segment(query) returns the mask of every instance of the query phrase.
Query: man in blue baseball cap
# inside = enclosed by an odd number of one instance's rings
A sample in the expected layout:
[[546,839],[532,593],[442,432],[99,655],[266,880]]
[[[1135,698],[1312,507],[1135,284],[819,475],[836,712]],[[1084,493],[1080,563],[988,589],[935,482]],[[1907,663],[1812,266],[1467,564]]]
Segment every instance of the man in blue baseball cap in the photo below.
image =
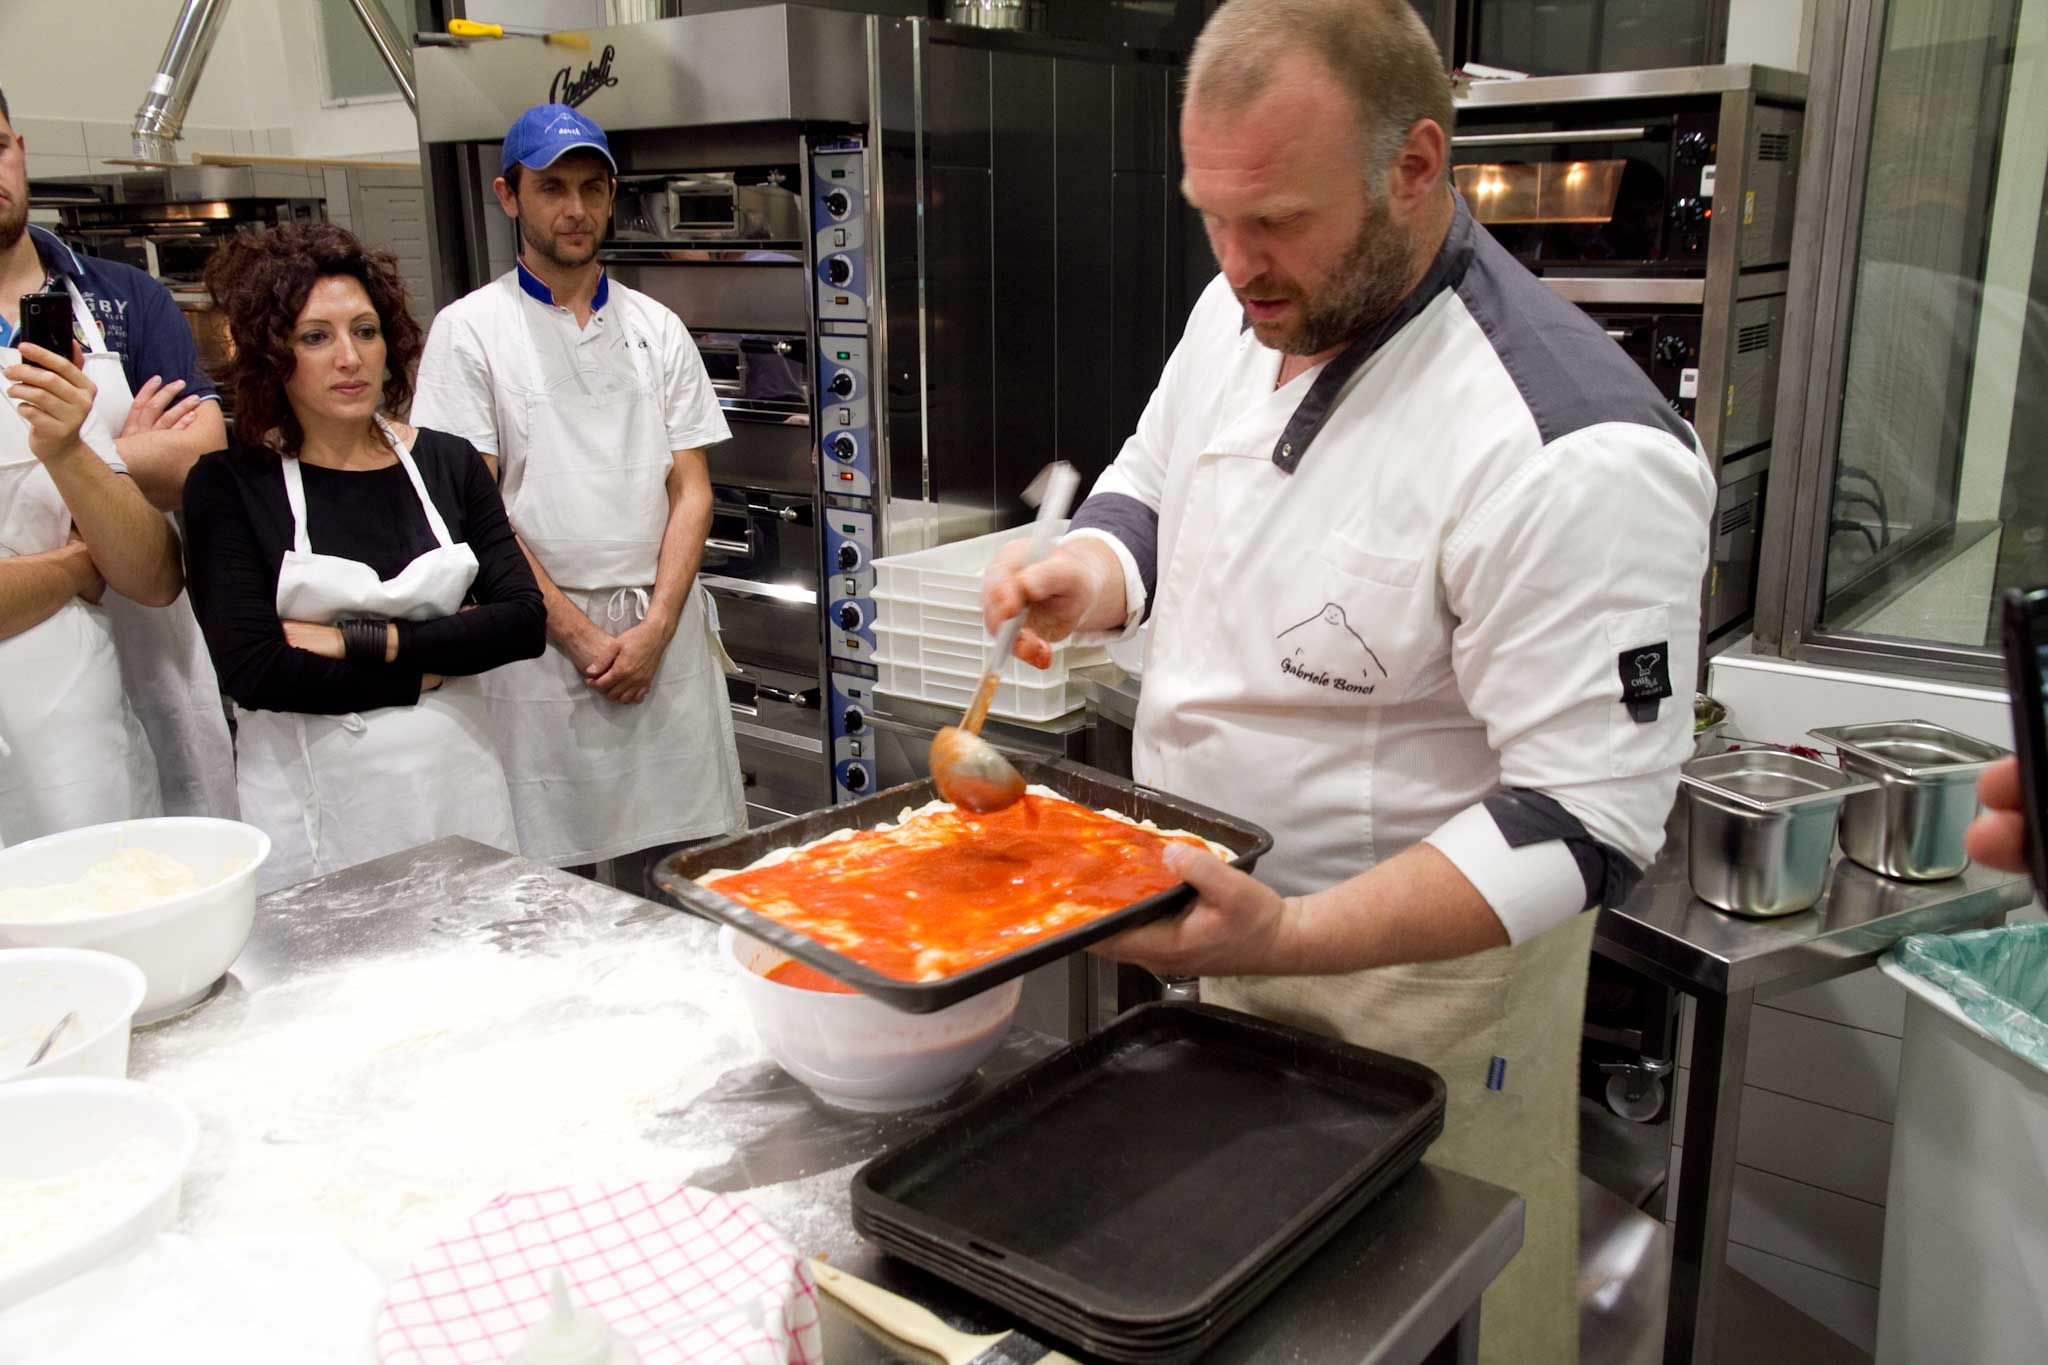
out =
[[412,421],[469,439],[499,473],[508,512],[547,601],[550,648],[542,657],[506,666],[482,677],[494,734],[510,780],[522,854],[561,866],[580,867],[740,828],[745,810],[712,602],[695,578],[711,522],[711,488],[704,448],[730,435],[689,331],[670,309],[608,277],[598,257],[612,211],[617,167],[602,128],[566,105],[527,109],[508,130],[495,193],[520,234],[516,268],[439,313],[420,364]]

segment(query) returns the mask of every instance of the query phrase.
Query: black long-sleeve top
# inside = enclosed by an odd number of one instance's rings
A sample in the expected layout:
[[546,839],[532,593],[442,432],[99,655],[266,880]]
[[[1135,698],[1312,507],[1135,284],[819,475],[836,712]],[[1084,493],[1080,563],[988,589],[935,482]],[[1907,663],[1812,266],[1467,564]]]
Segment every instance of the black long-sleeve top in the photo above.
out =
[[[184,489],[188,590],[224,692],[245,708],[320,714],[340,714],[418,702],[422,674],[465,676],[540,654],[546,646],[543,600],[506,515],[497,485],[476,449],[459,437],[421,428],[411,454],[453,541],[468,543],[480,565],[465,610],[433,621],[398,621],[399,649],[390,666],[329,659],[286,644],[275,602],[281,559],[295,541],[279,453],[242,444],[204,456],[192,469]],[[388,580],[438,544],[406,473],[397,463],[385,469],[347,472],[302,465],[309,536],[314,552],[359,560]]]

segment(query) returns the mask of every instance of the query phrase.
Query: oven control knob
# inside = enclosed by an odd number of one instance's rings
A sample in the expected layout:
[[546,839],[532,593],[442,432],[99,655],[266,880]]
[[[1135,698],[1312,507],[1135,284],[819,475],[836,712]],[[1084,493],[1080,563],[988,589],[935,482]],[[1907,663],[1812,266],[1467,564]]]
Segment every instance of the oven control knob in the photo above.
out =
[[865,791],[871,783],[866,769],[856,765],[848,768],[844,775],[843,782],[848,790],[857,794]]
[[848,706],[843,713],[843,722],[845,731],[849,734],[856,734],[862,732],[865,727],[865,717],[861,709],[855,706]]
[[841,629],[848,632],[853,632],[859,629],[864,622],[864,616],[858,604],[851,602],[843,602],[835,609],[835,620]]
[[847,217],[851,208],[850,196],[842,189],[833,189],[824,196],[824,205],[829,215],[835,219],[843,219]]
[[852,542],[841,542],[837,551],[837,563],[840,572],[850,573],[859,567],[861,560],[860,548]]
[[854,377],[849,370],[839,370],[833,374],[827,385],[828,389],[835,395],[842,399],[850,397],[855,387]]
[[1675,147],[1679,160],[1695,164],[1703,164],[1709,152],[1710,140],[1707,133],[1699,131],[1680,133],[1676,140]]
[[1667,334],[1658,339],[1654,347],[1654,359],[1662,366],[1673,368],[1683,368],[1691,364],[1693,357],[1692,347],[1680,336]]
[[858,443],[850,433],[841,432],[835,434],[826,441],[827,452],[838,461],[849,463],[854,459],[858,451]]
[[844,287],[850,283],[853,273],[852,262],[844,255],[834,255],[827,258],[825,265],[825,277],[828,283],[836,287]]
[[1707,221],[1708,204],[1705,200],[1693,197],[1676,199],[1671,208],[1670,215],[1673,223],[1681,227],[1696,227]]

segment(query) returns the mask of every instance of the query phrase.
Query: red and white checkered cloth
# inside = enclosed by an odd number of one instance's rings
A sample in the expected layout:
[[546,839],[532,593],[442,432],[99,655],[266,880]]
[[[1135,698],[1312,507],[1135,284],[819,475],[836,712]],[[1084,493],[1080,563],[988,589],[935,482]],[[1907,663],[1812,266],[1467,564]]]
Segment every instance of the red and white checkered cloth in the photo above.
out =
[[520,1345],[532,1325],[546,1317],[552,1272],[560,1268],[579,1307],[596,1312],[637,1346],[643,1365],[821,1365],[823,1347],[816,1288],[804,1256],[753,1209],[740,1200],[684,1186],[576,1186],[501,1196],[469,1220],[466,1233],[435,1244],[394,1284],[377,1318],[376,1340],[384,1365],[497,1365]]

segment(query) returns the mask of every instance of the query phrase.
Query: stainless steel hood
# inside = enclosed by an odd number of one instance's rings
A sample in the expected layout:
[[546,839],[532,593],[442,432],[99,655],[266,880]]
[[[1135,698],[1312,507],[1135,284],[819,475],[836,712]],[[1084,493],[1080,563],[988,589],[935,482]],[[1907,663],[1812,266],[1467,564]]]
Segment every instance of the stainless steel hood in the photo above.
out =
[[423,49],[416,53],[422,142],[497,142],[521,111],[546,101],[570,103],[609,131],[797,121],[860,123],[869,118],[867,70],[845,54],[864,52],[865,15],[784,3],[587,31],[588,50],[520,38]]

